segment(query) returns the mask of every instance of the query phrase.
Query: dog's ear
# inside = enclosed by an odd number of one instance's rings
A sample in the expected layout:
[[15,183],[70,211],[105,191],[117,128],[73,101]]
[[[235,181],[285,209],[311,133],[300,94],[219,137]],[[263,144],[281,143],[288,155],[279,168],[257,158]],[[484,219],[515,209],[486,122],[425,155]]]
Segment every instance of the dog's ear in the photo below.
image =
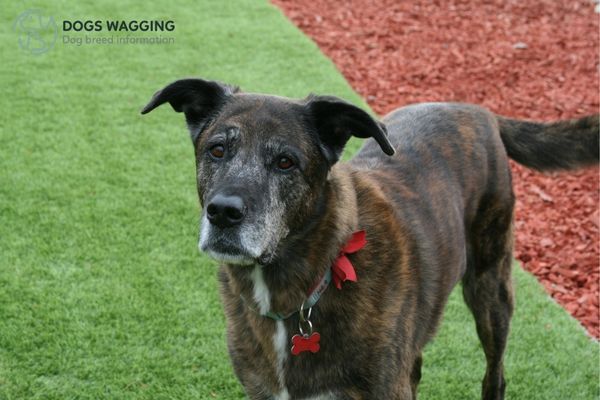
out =
[[363,110],[343,100],[333,96],[317,96],[311,95],[305,100],[311,120],[315,127],[322,145],[326,157],[332,166],[341,156],[345,145],[351,136],[362,138],[374,138],[386,155],[393,155],[395,152],[387,137],[387,131],[383,123],[376,120]]
[[220,109],[230,96],[240,90],[236,87],[231,86],[214,81],[208,81],[200,79],[182,79],[172,83],[155,93],[147,105],[142,109],[141,114],[145,114],[168,101],[176,112],[183,112],[194,143],[195,143],[210,117],[216,113]]

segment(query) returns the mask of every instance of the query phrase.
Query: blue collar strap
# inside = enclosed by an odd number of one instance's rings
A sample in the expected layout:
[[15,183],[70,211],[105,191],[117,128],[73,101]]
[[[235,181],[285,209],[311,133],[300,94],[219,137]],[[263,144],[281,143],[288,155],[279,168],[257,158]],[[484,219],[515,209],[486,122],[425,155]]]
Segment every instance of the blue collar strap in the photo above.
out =
[[[301,308],[309,309],[316,305],[316,304],[331,282],[332,278],[332,270],[328,269],[322,278],[314,288],[308,295]],[[290,313],[286,314],[270,311],[266,313],[260,313],[248,305],[248,303],[241,295],[241,298],[248,308],[262,316],[268,318],[272,319],[276,321],[282,321],[287,319],[300,311],[298,310],[294,311]]]

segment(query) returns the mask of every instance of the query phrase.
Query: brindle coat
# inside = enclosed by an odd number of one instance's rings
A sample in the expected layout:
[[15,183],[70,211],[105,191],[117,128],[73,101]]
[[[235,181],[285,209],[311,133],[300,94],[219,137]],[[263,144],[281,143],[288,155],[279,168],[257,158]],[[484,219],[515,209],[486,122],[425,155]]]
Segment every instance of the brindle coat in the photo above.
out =
[[[538,169],[573,168],[598,162],[598,117],[546,125],[505,119],[476,106],[461,104],[419,104],[393,111],[379,123],[363,111],[334,97],[314,96],[299,100],[239,92],[236,88],[214,82],[190,79],[174,82],[155,94],[143,114],[168,101],[177,112],[184,112],[194,142],[198,175],[198,191],[203,210],[200,247],[222,263],[219,276],[228,329],[228,345],[235,372],[251,399],[416,399],[424,348],[435,332],[450,291],[462,279],[464,299],[472,312],[487,361],[482,390],[483,399],[504,398],[503,358],[513,306],[511,279],[513,194],[507,154],[521,163]],[[362,250],[349,256],[359,280],[344,283],[341,291],[329,286],[313,310],[312,321],[321,338],[320,352],[290,355],[291,336],[298,332],[298,313],[280,322],[259,315],[271,311],[289,313],[297,310],[309,291],[330,266],[352,233],[364,228],[368,242]],[[350,163],[336,163],[350,135],[372,138]]]

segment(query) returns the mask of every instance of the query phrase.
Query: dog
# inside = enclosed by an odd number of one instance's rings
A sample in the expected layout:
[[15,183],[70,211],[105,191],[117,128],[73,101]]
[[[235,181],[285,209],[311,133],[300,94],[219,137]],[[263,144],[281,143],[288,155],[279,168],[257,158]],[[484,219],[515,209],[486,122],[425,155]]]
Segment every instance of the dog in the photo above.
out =
[[[416,399],[424,347],[434,334],[451,290],[461,281],[464,298],[474,318],[487,363],[482,385],[482,399],[503,399],[505,390],[503,359],[513,307],[511,277],[514,199],[508,157],[536,170],[573,169],[599,163],[599,116],[546,124],[503,118],[475,105],[452,103],[431,103],[412,105],[393,111],[379,121],[359,108],[336,97],[312,95],[300,100],[242,92],[235,86],[199,79],[184,79],[173,82],[156,93],[142,111],[143,115],[168,101],[175,111],[184,113],[195,151],[198,195],[202,209],[199,249],[221,263],[218,275],[227,324],[227,343],[234,370],[250,399]],[[349,163],[338,162],[345,145],[352,136],[369,140]]]

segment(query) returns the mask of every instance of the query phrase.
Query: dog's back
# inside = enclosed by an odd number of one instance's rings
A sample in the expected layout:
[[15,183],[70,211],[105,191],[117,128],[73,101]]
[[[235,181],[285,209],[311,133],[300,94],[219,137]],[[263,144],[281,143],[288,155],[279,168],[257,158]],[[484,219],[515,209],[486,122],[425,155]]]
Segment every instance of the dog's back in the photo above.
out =
[[[384,117],[389,139],[396,152],[392,157],[384,156],[374,140],[369,140],[351,162],[356,169],[367,170],[382,182],[382,189],[400,212],[406,211],[406,215],[420,215],[420,221],[428,221],[437,226],[427,237],[444,239],[460,235],[458,224],[469,230],[476,221],[478,210],[493,197],[507,203],[512,201],[512,189],[508,157],[528,167],[539,170],[572,169],[597,164],[599,159],[599,116],[591,116],[579,119],[549,123],[540,123],[516,120],[495,115],[487,110],[475,105],[455,103],[423,103],[398,109]],[[457,226],[449,229],[448,224]]]

